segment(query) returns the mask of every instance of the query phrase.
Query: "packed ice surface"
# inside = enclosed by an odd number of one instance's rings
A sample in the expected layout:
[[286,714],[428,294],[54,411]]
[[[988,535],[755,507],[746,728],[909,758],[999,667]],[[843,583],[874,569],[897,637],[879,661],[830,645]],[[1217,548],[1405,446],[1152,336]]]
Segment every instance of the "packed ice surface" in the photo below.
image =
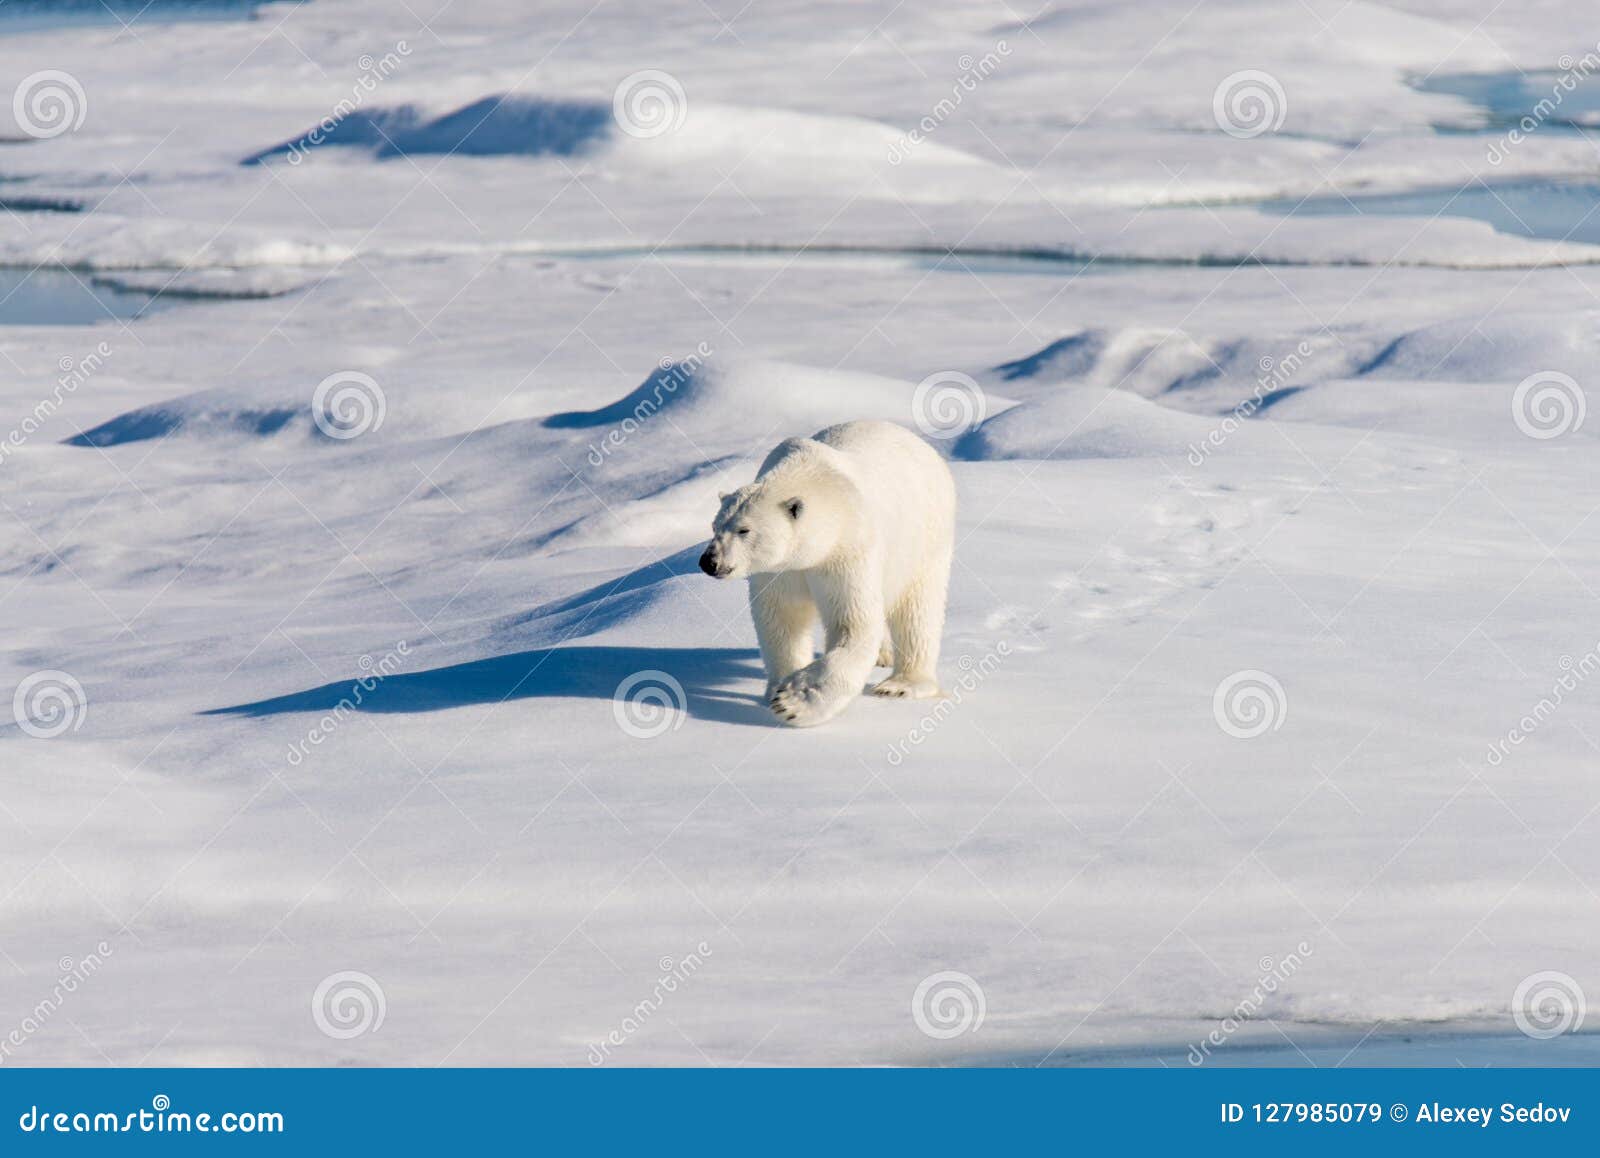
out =
[[[1452,206],[1451,192],[1592,186],[1596,154],[1580,118],[1540,125],[1505,153],[1507,76],[1538,86],[1591,51],[1563,3],[1062,4],[550,4],[317,2],[258,7],[254,20],[22,22],[0,38],[5,77],[62,69],[82,86],[82,124],[2,150],[3,191],[83,208],[0,218],[0,261],[162,301],[135,319],[0,328],[0,700],[23,693],[0,729],[0,1035],[2,1064],[1189,1063],[1191,1044],[1224,1038],[1203,1060],[1567,1063],[1593,1052],[1517,1028],[1598,992],[1600,463],[1585,406],[1600,362],[1599,249],[1570,229],[1502,230]],[[963,508],[942,670],[948,703],[861,702],[823,729],[785,731],[768,716],[744,593],[694,566],[716,504],[778,439],[861,416],[920,424],[952,460]],[[618,84],[645,69],[668,72],[670,132],[631,136],[612,110]],[[1229,76],[1270,76],[1267,132],[1223,132],[1212,99]],[[1286,213],[1301,200],[1443,191],[1442,213]],[[1418,1022],[1438,1031],[1419,1052],[1392,1044]],[[104,960],[57,1002],[59,977]]]

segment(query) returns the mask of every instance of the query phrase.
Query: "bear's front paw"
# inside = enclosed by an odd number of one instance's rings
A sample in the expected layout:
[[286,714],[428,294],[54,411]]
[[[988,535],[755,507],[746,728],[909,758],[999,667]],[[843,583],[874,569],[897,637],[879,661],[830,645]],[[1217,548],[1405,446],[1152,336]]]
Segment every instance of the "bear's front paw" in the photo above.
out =
[[768,697],[769,707],[783,723],[796,727],[804,727],[822,723],[837,713],[837,707],[821,686],[815,672],[808,668],[796,672],[777,684]]
[[937,697],[940,693],[937,682],[931,679],[919,679],[898,675],[892,675],[870,689],[873,695],[886,697],[920,699]]

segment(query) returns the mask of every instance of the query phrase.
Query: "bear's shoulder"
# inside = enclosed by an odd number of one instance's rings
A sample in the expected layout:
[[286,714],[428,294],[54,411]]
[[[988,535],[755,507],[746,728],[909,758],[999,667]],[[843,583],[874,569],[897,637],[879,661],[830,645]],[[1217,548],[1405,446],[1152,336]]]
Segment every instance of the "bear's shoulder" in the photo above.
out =
[[826,463],[829,455],[829,449],[813,438],[791,437],[780,442],[768,453],[758,472],[758,477],[767,475],[781,467],[792,469],[820,466]]
[[913,455],[920,456],[931,453],[931,448],[917,435],[899,424],[881,420],[870,419],[852,421],[828,427],[813,436],[814,441],[844,454],[876,457]]

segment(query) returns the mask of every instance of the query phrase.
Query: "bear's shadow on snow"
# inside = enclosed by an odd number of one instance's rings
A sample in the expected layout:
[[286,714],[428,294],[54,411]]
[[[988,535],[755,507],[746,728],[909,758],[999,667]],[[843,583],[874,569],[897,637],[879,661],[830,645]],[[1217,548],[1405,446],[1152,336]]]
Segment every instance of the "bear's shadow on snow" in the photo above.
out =
[[[777,724],[760,697],[765,678],[757,650],[737,648],[674,648],[577,645],[535,649],[411,673],[392,674],[356,698],[352,678],[258,701],[204,711],[202,715],[261,717],[300,712],[323,713],[339,709],[385,714],[423,712],[541,697],[614,699],[623,682],[644,673],[665,673],[682,686],[684,711],[692,718],[738,724]],[[659,674],[641,679],[640,686],[661,687],[664,683]]]

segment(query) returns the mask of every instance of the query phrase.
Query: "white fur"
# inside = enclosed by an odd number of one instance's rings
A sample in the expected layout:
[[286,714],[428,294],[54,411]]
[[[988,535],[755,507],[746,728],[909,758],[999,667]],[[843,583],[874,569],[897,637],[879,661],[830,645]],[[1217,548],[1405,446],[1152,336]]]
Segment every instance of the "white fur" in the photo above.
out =
[[[884,696],[926,698],[940,694],[936,674],[954,537],[955,487],[947,464],[925,442],[901,427],[881,421],[858,421],[827,428],[809,439],[786,439],[766,457],[755,482],[723,498],[701,567],[721,578],[749,578],[751,608],[768,680],[768,703],[781,720],[796,727],[820,724],[838,714],[860,693],[874,665],[893,665],[892,673],[870,690]],[[825,651],[815,658],[813,632],[821,621]]]

